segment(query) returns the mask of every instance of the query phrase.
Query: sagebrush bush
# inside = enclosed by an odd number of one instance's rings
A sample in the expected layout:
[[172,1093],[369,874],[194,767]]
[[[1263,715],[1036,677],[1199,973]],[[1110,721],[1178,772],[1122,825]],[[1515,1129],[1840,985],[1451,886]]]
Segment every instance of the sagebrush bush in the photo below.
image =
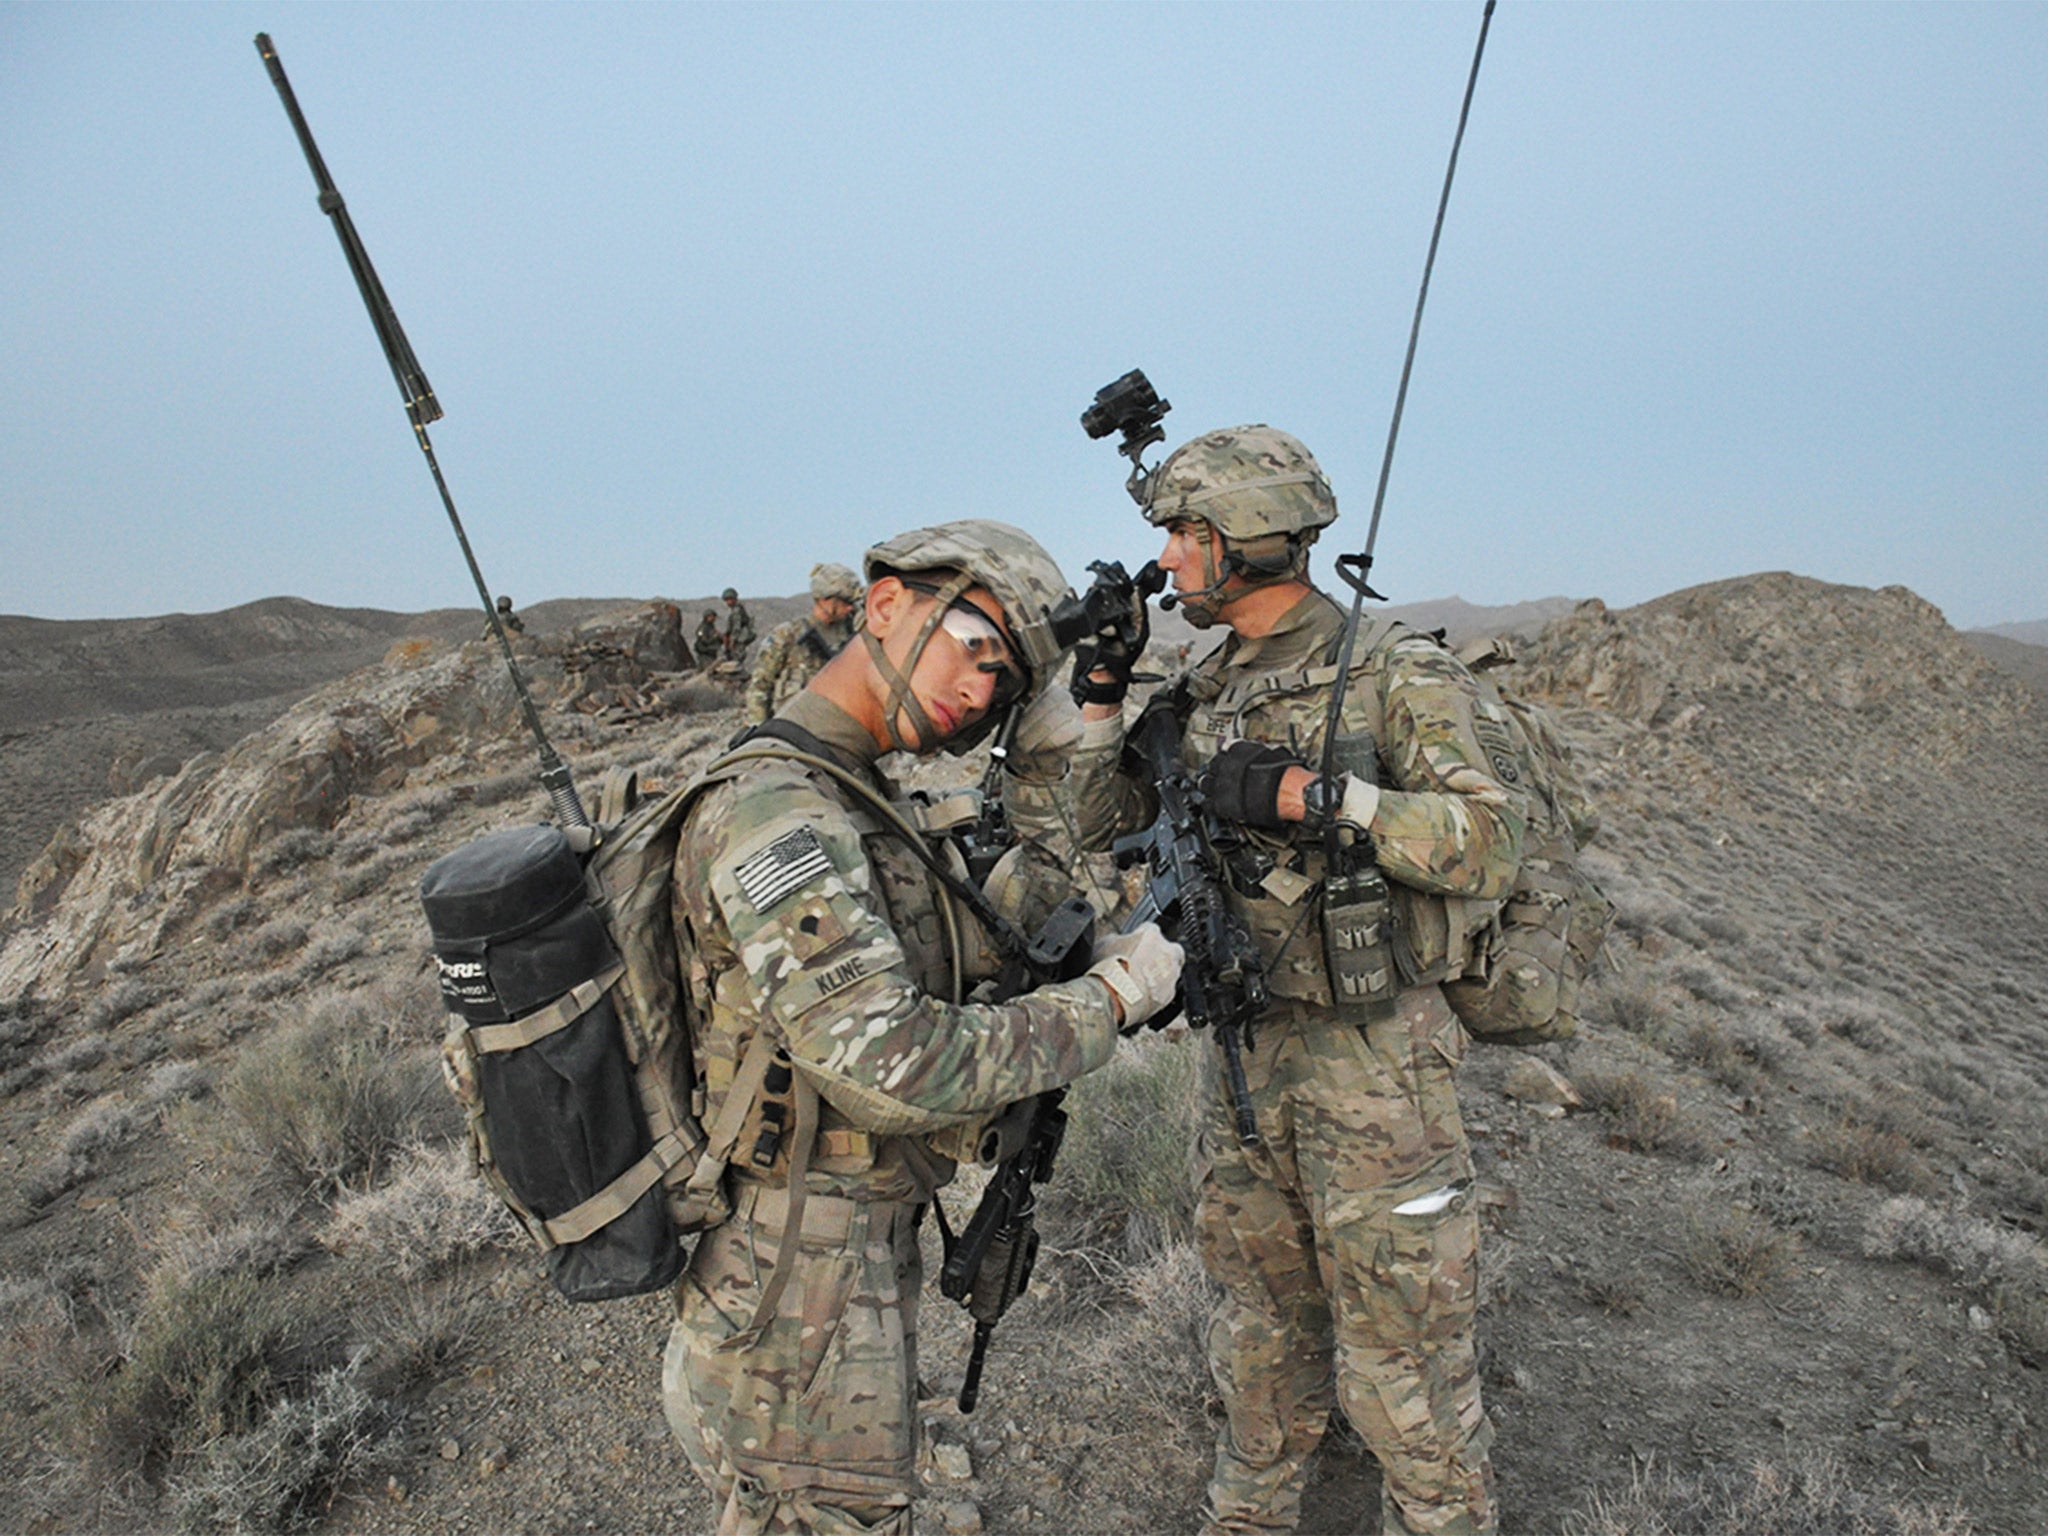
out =
[[132,1324],[119,1367],[85,1406],[96,1451],[109,1471],[158,1479],[165,1468],[191,1455],[214,1439],[245,1433],[260,1423],[268,1407],[318,1370],[326,1330],[320,1322],[296,1308],[288,1290],[245,1273],[206,1277],[154,1293]]
[[219,1114],[208,1117],[228,1146],[258,1159],[306,1192],[334,1191],[375,1171],[398,1148],[423,1137],[443,1099],[435,1065],[416,1052],[393,1053],[370,1000],[362,993],[317,1000],[304,1014],[252,1047],[223,1079],[218,1089]]
[[519,1246],[526,1240],[515,1220],[475,1173],[465,1147],[456,1144],[433,1148],[416,1144],[400,1152],[389,1180],[378,1187],[344,1193],[334,1204],[332,1216],[321,1236],[322,1243],[370,1270],[410,1278],[430,1273],[486,1248]]
[[459,1283],[451,1285],[408,1281],[363,1320],[362,1333],[369,1350],[376,1381],[386,1393],[399,1393],[445,1376],[490,1337],[501,1321],[501,1312],[486,1291]]
[[299,868],[327,856],[332,851],[333,839],[330,833],[315,828],[299,827],[285,831],[265,844],[252,862],[253,873],[261,879]]
[[1862,1248],[1867,1257],[1911,1262],[1952,1275],[1971,1287],[1988,1293],[2002,1286],[2048,1294],[2048,1248],[2029,1235],[1978,1216],[1932,1205],[1908,1194],[1885,1200],[1866,1221]]
[[103,1031],[151,1006],[158,999],[154,988],[137,978],[129,977],[110,987],[104,988],[85,1009],[81,1017],[82,1028],[91,1031]]
[[1640,966],[1623,973],[1610,972],[1597,977],[1588,990],[1586,1011],[1590,1017],[1607,1020],[1626,1031],[1652,1041],[1662,1040],[1673,1027],[1678,1011],[1678,998],[1667,983]]
[[249,950],[261,961],[275,961],[298,950],[305,944],[308,934],[307,923],[294,917],[283,916],[265,923],[249,936]]
[[251,1429],[213,1439],[166,1485],[171,1509],[187,1530],[293,1532],[316,1524],[344,1479],[381,1461],[395,1450],[391,1432],[394,1413],[363,1384],[359,1359],[323,1372],[301,1391],[271,1402]]
[[158,1221],[148,1239],[151,1260],[143,1278],[144,1295],[161,1298],[203,1282],[229,1276],[267,1279],[290,1269],[311,1251],[312,1243],[299,1224],[281,1210],[257,1210],[237,1214],[216,1209],[194,1207],[175,1210]]

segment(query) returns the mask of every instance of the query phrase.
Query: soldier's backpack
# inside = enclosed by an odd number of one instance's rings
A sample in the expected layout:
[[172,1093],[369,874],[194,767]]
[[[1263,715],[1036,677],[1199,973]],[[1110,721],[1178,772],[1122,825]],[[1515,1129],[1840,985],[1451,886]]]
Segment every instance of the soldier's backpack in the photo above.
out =
[[676,941],[672,903],[674,859],[683,818],[716,772],[636,807],[630,775],[606,783],[600,840],[541,824],[492,833],[446,855],[429,868],[420,887],[450,1018],[443,1054],[449,1085],[466,1112],[471,1149],[482,1175],[544,1251],[551,1281],[569,1301],[601,1301],[659,1289],[675,1281],[687,1256],[681,1238],[720,1223],[731,1212],[723,1174],[754,1091],[775,1070],[768,1036],[757,1037],[717,1123],[707,1129],[691,1051],[691,996]]
[[1509,766],[1526,793],[1528,822],[1520,866],[1493,926],[1480,938],[1484,949],[1464,976],[1445,983],[1446,998],[1475,1037],[1497,1042],[1523,1045],[1570,1038],[1577,1030],[1577,998],[1583,980],[1601,951],[1613,914],[1612,905],[1584,869],[1578,855],[1598,830],[1598,816],[1571,761],[1570,750],[1547,711],[1502,686],[1496,674],[1514,661],[1511,649],[1500,639],[1469,643],[1457,652],[1507,727],[1516,760]]

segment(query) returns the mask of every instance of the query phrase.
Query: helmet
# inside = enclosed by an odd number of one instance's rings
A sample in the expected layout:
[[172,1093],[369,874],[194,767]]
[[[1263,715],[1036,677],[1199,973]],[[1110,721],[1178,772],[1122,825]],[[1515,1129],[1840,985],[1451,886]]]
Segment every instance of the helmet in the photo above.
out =
[[496,599],[496,609],[501,612],[510,612],[513,605],[509,596],[500,594]]
[[1169,455],[1146,480],[1144,511],[1149,522],[1162,526],[1184,517],[1210,521],[1227,539],[1242,540],[1274,534],[1296,534],[1320,529],[1337,519],[1336,498],[1319,465],[1303,444],[1292,436],[1259,423],[1204,433],[1186,443]]
[[739,596],[737,589],[729,586],[722,591],[721,596],[722,600],[729,601],[737,600]]
[[811,570],[809,580],[810,593],[813,599],[837,598],[852,603],[858,603],[862,596],[862,587],[859,578],[848,568],[840,564],[827,562],[815,565]]
[[908,531],[865,552],[864,569],[870,583],[884,575],[944,568],[966,573],[998,600],[1018,656],[1031,671],[1034,686],[1045,683],[1062,652],[1050,622],[1051,610],[1074,595],[1058,565],[1033,537],[1012,525],[986,519],[966,519]]

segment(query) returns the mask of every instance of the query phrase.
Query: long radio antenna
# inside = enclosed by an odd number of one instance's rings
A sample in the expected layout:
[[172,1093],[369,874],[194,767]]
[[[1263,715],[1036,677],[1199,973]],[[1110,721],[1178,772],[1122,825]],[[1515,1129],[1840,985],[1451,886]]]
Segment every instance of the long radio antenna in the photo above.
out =
[[526,723],[538,746],[541,783],[564,826],[588,827],[592,824],[576,793],[571,772],[547,736],[433,450],[426,427],[443,414],[321,156],[269,35],[259,32],[254,40],[299,140],[316,182],[320,210],[332,218],[340,243],[396,381],[415,434],[477,590],[491,630],[501,650]]

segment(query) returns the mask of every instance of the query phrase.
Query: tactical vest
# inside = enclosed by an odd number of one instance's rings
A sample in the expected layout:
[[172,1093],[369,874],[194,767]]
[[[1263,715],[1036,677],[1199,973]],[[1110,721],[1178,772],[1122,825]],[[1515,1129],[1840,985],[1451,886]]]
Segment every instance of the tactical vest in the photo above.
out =
[[[1263,856],[1255,865],[1231,871],[1230,902],[1251,931],[1269,968],[1268,985],[1274,996],[1322,1007],[1339,1007],[1318,917],[1325,854],[1319,837],[1248,831],[1248,837]],[[1285,745],[1312,766],[1321,763],[1330,689],[1339,677],[1333,653],[1326,661],[1270,671],[1198,668],[1182,683],[1189,701],[1183,745],[1189,768],[1198,772],[1231,740],[1242,738]],[[1493,922],[1500,902],[1440,895],[1390,881],[1393,957],[1401,987],[1430,985],[1463,975],[1479,956],[1477,941]],[[1394,782],[1386,751],[1384,654],[1399,646],[1436,644],[1393,619],[1364,624],[1355,645],[1340,721],[1336,760],[1338,771],[1385,786]],[[1482,698],[1473,722],[1489,755],[1507,747],[1508,729]]]

